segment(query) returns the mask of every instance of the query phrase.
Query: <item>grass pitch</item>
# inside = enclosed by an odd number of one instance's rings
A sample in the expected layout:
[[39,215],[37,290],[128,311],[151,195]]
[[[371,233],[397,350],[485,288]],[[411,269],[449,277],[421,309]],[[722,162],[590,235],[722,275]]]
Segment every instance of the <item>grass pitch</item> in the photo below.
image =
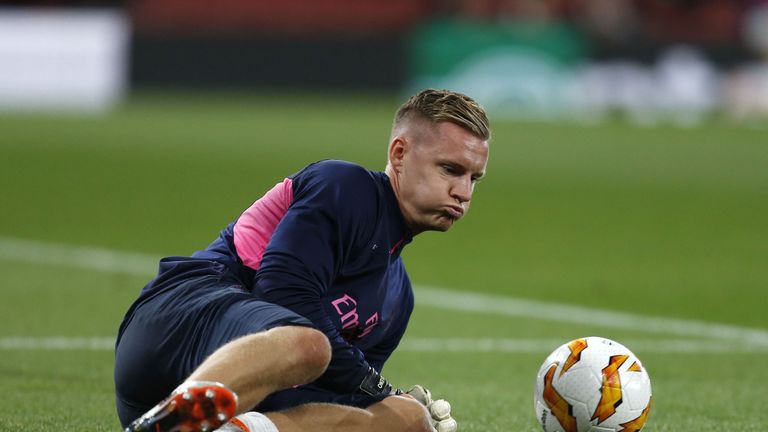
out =
[[[713,122],[696,128],[638,128],[619,123],[596,126],[506,123],[496,122],[487,177],[478,185],[471,213],[448,234],[425,233],[407,247],[404,255],[413,283],[478,294],[519,298],[640,315],[678,319],[756,329],[759,338],[768,334],[768,299],[768,131]],[[326,158],[348,159],[374,169],[383,169],[391,116],[398,102],[384,98],[324,96],[171,96],[158,94],[135,97],[121,109],[104,117],[0,115],[0,184],[2,188],[0,239],[136,252],[155,256],[185,254],[206,246],[228,222],[283,177],[316,160]],[[627,344],[643,361],[651,374],[655,405],[646,431],[764,431],[768,426],[768,413],[763,408],[768,371],[762,366],[768,347],[756,341],[658,331],[588,323],[566,323],[558,316],[527,317],[418,304],[402,350],[394,355],[383,374],[397,385],[426,384],[437,396],[451,400],[462,431],[536,431],[531,394],[536,371],[546,355],[559,344],[578,336],[601,335]],[[146,275],[83,268],[12,250],[7,240],[0,254],[0,379],[4,384],[0,407],[0,431],[120,430],[113,409],[112,354],[108,345],[125,310],[155,269],[147,265]],[[468,343],[454,349],[425,351],[409,341],[482,339],[492,342],[487,350]],[[99,338],[96,345],[42,348],[23,344],[53,337],[68,341]],[[519,349],[527,340],[535,348]]]

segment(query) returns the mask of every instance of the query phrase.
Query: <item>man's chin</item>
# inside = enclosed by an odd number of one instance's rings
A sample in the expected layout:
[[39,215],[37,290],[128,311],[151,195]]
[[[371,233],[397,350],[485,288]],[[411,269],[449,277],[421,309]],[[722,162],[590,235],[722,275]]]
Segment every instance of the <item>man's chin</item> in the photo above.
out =
[[447,216],[442,216],[437,220],[432,229],[432,230],[436,231],[445,232],[449,230],[453,225],[457,219],[452,218]]
[[412,229],[413,234],[415,235],[422,232],[431,231],[445,232],[449,230],[457,220],[448,216],[442,215],[434,219],[428,220]]

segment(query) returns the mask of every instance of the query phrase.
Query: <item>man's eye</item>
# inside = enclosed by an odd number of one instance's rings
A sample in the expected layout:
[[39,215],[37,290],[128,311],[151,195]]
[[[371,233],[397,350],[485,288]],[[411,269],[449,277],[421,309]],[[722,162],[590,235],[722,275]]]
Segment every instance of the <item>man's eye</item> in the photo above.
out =
[[449,165],[443,165],[442,167],[445,172],[449,174],[454,174],[456,173],[456,169],[453,167]]

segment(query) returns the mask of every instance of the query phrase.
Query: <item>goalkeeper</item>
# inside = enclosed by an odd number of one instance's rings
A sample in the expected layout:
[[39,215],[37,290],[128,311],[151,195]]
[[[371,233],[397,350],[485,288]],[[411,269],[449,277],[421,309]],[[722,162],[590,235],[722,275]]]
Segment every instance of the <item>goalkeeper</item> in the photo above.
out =
[[490,134],[486,112],[470,98],[455,92],[428,89],[410,98],[396,113],[388,149],[388,161],[384,172],[372,171],[343,161],[322,161],[310,165],[281,182],[255,202],[208,247],[188,257],[171,257],[161,260],[158,276],[152,280],[127,312],[118,332],[115,360],[116,403],[119,419],[127,431],[226,431],[267,432],[422,431],[454,432],[457,428],[447,401],[433,401],[430,392],[419,385],[404,394],[380,375],[385,363],[400,342],[413,308],[413,292],[400,255],[413,236],[428,230],[447,231],[468,209],[476,181],[485,174]]

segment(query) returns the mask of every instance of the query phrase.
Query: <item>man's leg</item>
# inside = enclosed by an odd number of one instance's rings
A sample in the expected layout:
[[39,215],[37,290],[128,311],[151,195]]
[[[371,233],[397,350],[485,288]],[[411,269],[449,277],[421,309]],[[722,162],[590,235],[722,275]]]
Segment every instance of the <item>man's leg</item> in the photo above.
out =
[[274,424],[279,432],[429,432],[433,430],[429,421],[429,414],[424,406],[413,398],[406,396],[391,396],[364,409],[334,404],[307,404],[284,411],[268,413],[265,414]]
[[238,413],[247,411],[256,405],[268,395],[276,391],[308,383],[319,377],[325,370],[330,360],[330,345],[326,336],[315,329],[298,326],[285,326],[238,338],[221,347],[206,359],[190,376],[184,383],[199,381],[212,381],[222,383],[234,392],[239,398]]
[[329,363],[331,354],[330,345],[325,335],[314,329],[301,326],[284,326],[265,331],[240,337],[227,343],[216,350],[165,400],[130,425],[128,429],[135,432],[146,431],[167,430],[182,424],[192,430],[211,430],[231,417],[235,398],[237,402],[235,414],[247,411],[272,392],[311,382],[322,374]]

